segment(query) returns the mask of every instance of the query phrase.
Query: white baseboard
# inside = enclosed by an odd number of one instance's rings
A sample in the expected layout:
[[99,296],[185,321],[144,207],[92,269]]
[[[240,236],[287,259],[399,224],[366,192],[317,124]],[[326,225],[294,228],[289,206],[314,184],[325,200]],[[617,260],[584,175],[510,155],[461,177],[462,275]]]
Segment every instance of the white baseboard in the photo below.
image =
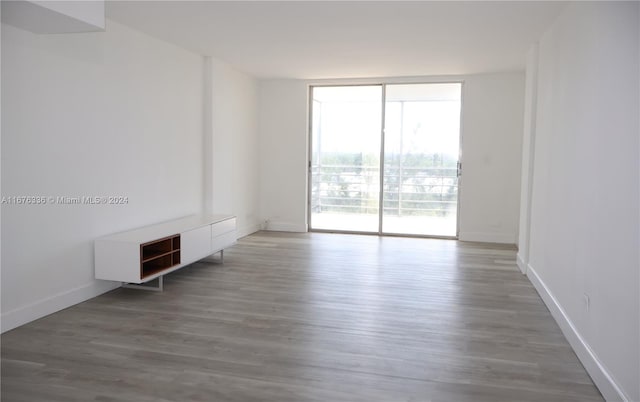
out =
[[481,232],[476,232],[460,231],[458,237],[460,241],[482,242],[491,243],[512,244],[516,243],[515,235],[503,233]]
[[519,252],[517,255],[517,265],[521,272],[521,273],[526,275],[527,273],[527,265]]
[[301,232],[303,233],[308,231],[306,224],[299,224],[288,222],[269,221],[269,222],[265,230],[272,231],[295,232]]
[[239,239],[254,233],[260,230],[261,228],[260,224],[254,224],[252,225],[247,225],[237,230],[237,236]]
[[561,329],[564,335],[599,390],[607,401],[619,401],[630,402],[631,400],[613,378],[610,373],[578,331],[564,310],[542,280],[534,268],[529,264],[527,267],[527,276],[539,294]]
[[61,310],[90,299],[104,293],[122,286],[120,282],[102,281],[97,280],[90,283],[65,292],[60,293],[50,297],[45,298],[25,306],[3,313],[0,319],[0,324],[2,333]]

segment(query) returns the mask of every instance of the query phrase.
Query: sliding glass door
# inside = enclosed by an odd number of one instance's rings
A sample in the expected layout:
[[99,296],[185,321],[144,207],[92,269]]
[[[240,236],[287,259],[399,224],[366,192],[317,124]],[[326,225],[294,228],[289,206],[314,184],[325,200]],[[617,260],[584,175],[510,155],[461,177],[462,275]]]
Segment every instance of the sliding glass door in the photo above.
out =
[[311,230],[318,230],[453,237],[457,236],[458,166],[460,127],[461,83],[437,84],[398,84],[390,85],[312,87],[311,92],[311,137],[309,175],[309,222]]
[[386,85],[385,125],[383,217],[381,231],[385,233],[455,237],[457,232],[458,188],[458,169],[460,125],[461,84],[422,84]]
[[382,110],[382,86],[364,86],[316,87],[312,88],[312,143],[310,155],[310,225],[311,229],[379,233],[380,169]]

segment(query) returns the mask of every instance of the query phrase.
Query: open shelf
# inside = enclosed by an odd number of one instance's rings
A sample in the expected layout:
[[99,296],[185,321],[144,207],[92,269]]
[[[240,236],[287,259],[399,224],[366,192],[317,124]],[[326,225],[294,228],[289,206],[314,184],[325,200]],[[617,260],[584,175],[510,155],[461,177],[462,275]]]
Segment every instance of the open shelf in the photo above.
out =
[[176,234],[168,237],[145,243],[140,246],[140,275],[142,279],[167,269],[180,264],[180,235]]

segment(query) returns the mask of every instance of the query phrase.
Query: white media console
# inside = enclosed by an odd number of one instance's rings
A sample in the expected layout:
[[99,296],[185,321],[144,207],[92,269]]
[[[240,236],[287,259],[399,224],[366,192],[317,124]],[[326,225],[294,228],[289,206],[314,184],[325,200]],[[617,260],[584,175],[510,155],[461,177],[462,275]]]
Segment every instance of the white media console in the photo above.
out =
[[159,278],[159,287],[150,289],[162,290],[162,279],[164,275],[218,252],[223,256],[223,250],[237,242],[236,217],[231,215],[213,215],[209,216],[192,216],[103,237],[95,240],[95,279],[124,282],[126,284],[140,284]]

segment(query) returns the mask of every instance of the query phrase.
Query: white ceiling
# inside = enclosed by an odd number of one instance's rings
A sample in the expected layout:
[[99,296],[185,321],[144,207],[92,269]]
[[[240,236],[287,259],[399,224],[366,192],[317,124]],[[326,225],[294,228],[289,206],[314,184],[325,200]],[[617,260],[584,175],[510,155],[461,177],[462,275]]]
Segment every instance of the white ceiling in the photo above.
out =
[[256,1],[109,1],[106,8],[107,18],[204,55],[211,55],[257,77],[314,79],[327,78],[390,77],[480,73],[523,69],[527,50],[552,22],[566,4],[562,2],[519,1],[507,2],[407,1]]

